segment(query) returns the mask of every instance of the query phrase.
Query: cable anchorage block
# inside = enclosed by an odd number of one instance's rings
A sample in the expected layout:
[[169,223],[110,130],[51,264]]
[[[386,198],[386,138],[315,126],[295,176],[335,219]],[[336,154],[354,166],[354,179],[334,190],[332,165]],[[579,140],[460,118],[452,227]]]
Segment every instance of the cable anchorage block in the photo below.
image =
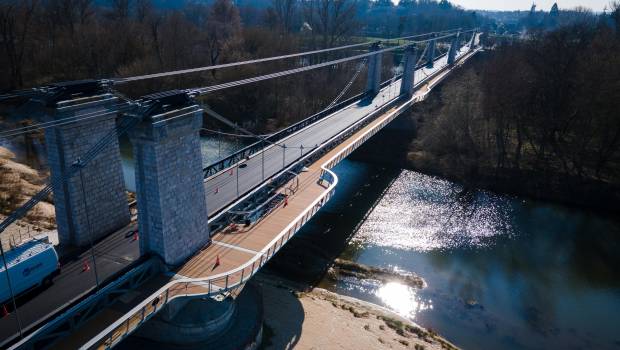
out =
[[57,102],[70,99],[88,97],[108,93],[111,91],[112,82],[110,80],[102,79],[89,79],[85,80],[69,81],[51,84],[40,88],[35,89],[37,95],[34,99],[41,101],[46,107],[54,107]]
[[188,93],[186,90],[171,90],[169,91],[161,92],[143,96],[143,97],[138,100],[138,112],[143,117],[149,117],[167,112],[172,110],[181,108],[196,104],[196,103]]

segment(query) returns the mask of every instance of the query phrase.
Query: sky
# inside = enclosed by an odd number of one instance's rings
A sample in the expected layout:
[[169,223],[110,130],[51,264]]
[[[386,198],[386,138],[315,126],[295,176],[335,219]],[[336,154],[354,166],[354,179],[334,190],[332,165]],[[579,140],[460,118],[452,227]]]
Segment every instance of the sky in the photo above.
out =
[[[450,2],[461,6],[467,9],[503,10],[529,10],[532,4],[532,0],[478,0],[451,0]],[[610,2],[610,0],[557,0],[558,5],[560,9],[569,9],[578,6],[586,7],[598,12],[603,10]],[[533,2],[535,2],[538,10],[542,9],[548,11],[552,6],[555,0],[538,0]]]

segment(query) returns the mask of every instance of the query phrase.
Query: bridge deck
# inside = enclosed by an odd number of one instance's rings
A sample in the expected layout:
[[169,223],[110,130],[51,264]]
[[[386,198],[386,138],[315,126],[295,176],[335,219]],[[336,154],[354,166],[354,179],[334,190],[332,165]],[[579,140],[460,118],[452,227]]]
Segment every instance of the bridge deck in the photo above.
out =
[[[324,181],[319,181],[323,166],[330,168],[365,141],[362,137],[371,136],[399,114],[401,107],[395,107],[383,112],[370,123],[353,134],[310,166],[307,172],[301,173],[298,177],[298,184],[293,180],[278,190],[290,194],[287,205],[281,204],[257,223],[247,227],[230,228],[214,235],[212,244],[196,254],[182,266],[172,272],[160,275],[141,287],[140,290],[130,291],[87,322],[76,331],[54,344],[54,348],[79,348],[102,332],[107,336],[88,345],[92,348],[104,348],[115,343],[136,328],[144,320],[153,314],[169,300],[179,296],[202,295],[220,290],[245,280],[258,270],[290,237],[307,220],[313,215],[328,198],[328,193],[333,189]],[[410,102],[420,100],[439,81],[447,75],[447,70],[437,75],[419,87]],[[119,324],[118,320],[127,315],[131,315]],[[461,51],[458,57],[467,56],[466,51]],[[188,279],[200,279],[209,282],[193,281]],[[287,188],[297,188],[292,194]],[[294,229],[290,224],[295,223]]]
[[[207,199],[209,216],[224,208],[239,197],[262,183],[266,179],[278,172],[312,150],[315,145],[319,145],[353,124],[400,94],[401,79],[397,79],[390,85],[384,88],[370,101],[363,103],[354,103],[334,113],[279,141],[280,144],[285,144],[287,148],[271,145],[267,145],[264,150],[243,161],[248,166],[244,168],[235,168],[224,170],[208,178],[204,183]],[[415,71],[415,81],[419,82],[443,69],[447,64],[447,55],[437,59],[433,68],[421,68]],[[459,57],[466,53],[467,49],[463,49],[458,52]],[[305,147],[302,151],[299,146]]]

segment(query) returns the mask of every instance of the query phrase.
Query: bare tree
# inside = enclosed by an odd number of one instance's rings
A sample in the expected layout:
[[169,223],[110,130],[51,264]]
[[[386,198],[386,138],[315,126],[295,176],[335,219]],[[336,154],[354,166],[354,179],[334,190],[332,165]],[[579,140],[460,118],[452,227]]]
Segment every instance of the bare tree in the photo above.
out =
[[6,57],[8,62],[10,73],[10,88],[18,88],[23,86],[23,66],[24,56],[33,15],[38,4],[36,0],[28,1],[16,1],[2,2],[0,5],[0,34]]
[[305,4],[304,12],[305,20],[309,23],[313,30],[313,35],[317,35],[321,36],[321,43],[323,47],[331,46],[348,35],[351,35],[357,26],[355,19],[356,6],[354,1],[350,0],[307,0]]
[[279,29],[282,33],[288,33],[292,30],[292,26],[294,21],[294,16],[296,12],[297,0],[272,0],[272,7],[274,11]]
[[[238,9],[234,5],[231,0],[217,0],[212,6],[211,11],[207,20],[207,43],[209,51],[210,64],[217,64],[224,51],[228,48],[233,46],[240,40],[241,22]],[[214,78],[217,71],[211,70]]]

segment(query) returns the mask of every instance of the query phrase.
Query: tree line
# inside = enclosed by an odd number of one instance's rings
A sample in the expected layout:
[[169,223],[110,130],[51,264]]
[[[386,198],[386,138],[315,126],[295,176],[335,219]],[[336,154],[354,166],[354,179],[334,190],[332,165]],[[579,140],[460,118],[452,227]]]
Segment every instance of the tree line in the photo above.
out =
[[526,40],[504,41],[496,44],[470,69],[443,88],[440,107],[436,108],[436,116],[422,127],[422,141],[415,147],[416,151],[427,150],[437,157],[433,164],[469,183],[499,183],[517,192],[530,192],[542,197],[574,197],[575,201],[594,202],[604,206],[620,199],[620,63],[620,8],[616,5],[610,14],[559,27],[555,30],[531,32]]
[[[121,77],[203,66],[315,49],[368,40],[366,36],[392,37],[429,31],[474,26],[476,17],[444,0],[437,2],[432,0],[402,1],[398,7],[388,1],[332,0],[228,0],[164,2],[177,5],[163,6],[161,1],[143,0],[5,0],[0,3],[0,92],[37,86],[52,82],[92,78]],[[265,129],[276,128],[314,113],[327,105],[344,87],[358,68],[357,61],[324,69],[210,95],[206,100],[212,105],[226,108],[230,118]],[[265,64],[146,81],[123,86],[120,90],[131,97],[162,90],[205,86],[359,53],[349,50],[297,60],[278,61]],[[360,74],[346,97],[362,91],[364,74]],[[386,75],[391,73],[392,55],[386,55],[384,62]]]

